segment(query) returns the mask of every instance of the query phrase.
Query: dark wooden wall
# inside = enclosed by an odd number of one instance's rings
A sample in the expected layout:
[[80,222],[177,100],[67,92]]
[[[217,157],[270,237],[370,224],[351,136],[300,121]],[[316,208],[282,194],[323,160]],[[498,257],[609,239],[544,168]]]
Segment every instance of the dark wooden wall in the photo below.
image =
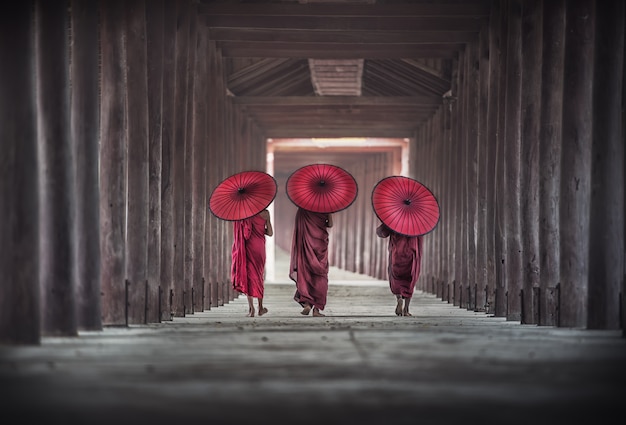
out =
[[[235,298],[230,283],[231,224],[214,218],[206,209],[208,195],[223,178],[245,169],[266,169],[266,137],[226,93],[224,59],[199,18],[192,0],[72,1],[69,15],[64,0],[13,3],[0,20],[0,136],[2,143],[0,178],[0,342],[14,344],[38,344],[42,335],[76,335],[79,330],[157,322],[220,306]],[[456,61],[453,90],[440,109],[413,135],[408,173],[433,189],[442,207],[439,227],[425,237],[424,265],[418,287],[458,306],[530,324],[605,329],[619,328],[624,279],[624,2],[505,0],[493,2],[490,23]],[[384,153],[349,169],[358,180],[360,197],[348,210],[338,213],[330,248],[332,265],[386,279],[387,246],[372,235],[377,224],[368,200],[376,181],[393,172]],[[282,224],[288,212],[277,211],[275,219]]]

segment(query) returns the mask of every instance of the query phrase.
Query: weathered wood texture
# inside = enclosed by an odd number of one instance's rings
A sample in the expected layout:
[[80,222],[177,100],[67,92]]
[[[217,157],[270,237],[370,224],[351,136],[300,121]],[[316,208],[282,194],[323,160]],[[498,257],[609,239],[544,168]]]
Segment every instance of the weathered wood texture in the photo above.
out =
[[171,320],[173,316],[174,266],[174,237],[175,233],[174,216],[175,205],[174,200],[174,159],[175,143],[174,132],[176,116],[175,96],[176,68],[175,56],[176,48],[176,34],[177,20],[176,3],[171,1],[165,1],[164,5],[163,54],[163,63],[161,145],[161,245],[160,249],[161,259],[160,293],[161,299],[160,304],[161,320]]
[[624,251],[624,188],[614,182],[624,182],[624,163],[625,127],[623,120],[624,104],[623,100],[624,68],[624,57],[619,53],[624,51],[625,15],[624,2],[596,2],[596,19],[594,76],[591,181],[589,244],[590,255],[589,260],[588,327],[600,329],[612,329],[620,327],[619,316],[624,314],[618,298],[614,296],[620,292],[624,275],[624,256],[619,253]]
[[0,14],[0,99],[0,137],[2,149],[0,156],[0,238],[3,242],[0,247],[0,343],[37,345],[41,338],[39,282],[40,261],[39,252],[40,228],[38,219],[39,211],[38,155],[35,88],[31,80],[35,64],[34,37],[33,26],[34,16],[30,1],[11,4],[11,13]]
[[541,114],[541,91],[542,17],[541,1],[533,0],[526,0],[522,6],[522,71],[521,94],[521,150],[520,155],[521,165],[520,169],[521,215],[520,237],[522,244],[522,281],[520,299],[520,322],[527,324],[536,324],[538,320],[533,301],[533,290],[539,286],[539,223],[538,219],[539,215],[539,134]]
[[40,211],[41,238],[40,243],[40,274],[42,317],[43,334],[72,336],[77,334],[77,322],[75,313],[75,294],[73,225],[75,202],[74,169],[70,127],[68,37],[68,13],[61,6],[63,2],[52,1],[48,2],[37,2],[35,7],[37,59],[37,90],[38,118],[37,122],[41,172]]
[[102,312],[104,325],[126,325],[126,286],[125,282],[126,230],[126,167],[125,94],[124,66],[125,62],[124,43],[124,28],[125,18],[123,1],[113,1],[100,4],[101,79],[100,156],[100,202]]
[[592,2],[582,0],[566,1],[566,31],[563,81],[564,81],[561,171],[559,207],[561,260],[560,265],[560,297],[558,322],[559,326],[578,327],[587,325],[589,270],[589,245],[588,241],[590,226],[591,165],[593,116],[592,112],[594,64],[594,42],[595,14]]
[[164,82],[165,11],[163,0],[146,2],[146,37],[147,53],[146,64],[147,68],[148,114],[148,210],[147,237],[147,264],[146,277],[147,281],[146,302],[146,321],[150,323],[161,322],[160,312],[162,308],[161,256],[162,172],[163,126]]
[[146,296],[147,291],[148,245],[149,189],[148,89],[147,78],[146,12],[145,0],[134,0],[125,3],[126,42],[125,77],[127,86],[125,94],[127,122],[126,126],[128,159],[126,172],[127,180],[127,203],[126,276],[128,283],[128,324],[147,323]]
[[539,158],[539,234],[540,256],[539,262],[540,276],[539,290],[537,306],[538,324],[552,326],[556,324],[557,318],[553,303],[549,301],[556,293],[560,280],[560,241],[559,202],[561,171],[561,159],[562,113],[563,81],[562,77],[564,56],[565,34],[565,0],[558,0],[543,3],[542,87],[541,110]]
[[100,262],[99,169],[99,87],[98,6],[96,1],[79,1],[73,0],[71,4],[72,53],[70,73],[72,77],[71,101],[71,137],[74,149],[75,161],[76,206],[75,225],[76,291],[76,304],[78,327],[84,330],[102,330],[101,301]]

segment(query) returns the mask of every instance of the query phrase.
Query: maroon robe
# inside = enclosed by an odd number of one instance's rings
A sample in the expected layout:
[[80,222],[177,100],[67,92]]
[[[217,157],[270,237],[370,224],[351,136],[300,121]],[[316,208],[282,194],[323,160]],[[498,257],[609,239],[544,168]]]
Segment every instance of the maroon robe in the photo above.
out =
[[383,239],[389,237],[388,249],[389,255],[388,273],[391,292],[395,295],[404,298],[411,298],[420,273],[422,249],[422,236],[406,236],[395,232],[382,223],[376,230],[376,234]]
[[328,214],[312,212],[299,208],[296,214],[291,253],[289,277],[296,283],[296,292],[293,299],[303,306],[307,303],[323,311],[326,304],[328,288],[328,273],[329,269],[328,256],[328,247],[329,237],[327,229]]
[[250,218],[233,222],[233,232],[234,240],[232,248],[232,254],[231,277],[233,288],[237,291],[256,298],[263,298],[264,292],[264,270],[266,258],[265,239],[265,230],[266,220],[258,214]]

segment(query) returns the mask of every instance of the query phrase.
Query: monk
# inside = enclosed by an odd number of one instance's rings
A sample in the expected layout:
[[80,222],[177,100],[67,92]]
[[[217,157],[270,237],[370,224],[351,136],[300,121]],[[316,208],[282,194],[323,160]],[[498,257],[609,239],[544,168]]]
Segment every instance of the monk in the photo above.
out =
[[378,237],[385,238],[389,238],[388,249],[389,254],[388,269],[389,280],[391,292],[396,296],[397,303],[395,313],[398,316],[412,316],[409,309],[415,286],[420,273],[422,250],[422,236],[406,236],[393,231],[383,223],[375,229]]
[[296,283],[296,291],[293,299],[303,307],[301,315],[307,315],[312,311],[314,317],[321,317],[325,316],[322,312],[325,307],[327,298],[329,265],[328,260],[328,249],[329,237],[328,230],[333,224],[331,214],[313,212],[299,208],[296,214],[292,243],[289,277]]
[[249,218],[233,222],[234,241],[232,247],[231,278],[234,290],[247,295],[249,309],[247,317],[255,317],[254,298],[258,299],[258,315],[261,316],[267,313],[268,309],[263,306],[264,286],[264,276],[266,257],[265,236],[273,236],[273,230],[269,211],[266,209]]

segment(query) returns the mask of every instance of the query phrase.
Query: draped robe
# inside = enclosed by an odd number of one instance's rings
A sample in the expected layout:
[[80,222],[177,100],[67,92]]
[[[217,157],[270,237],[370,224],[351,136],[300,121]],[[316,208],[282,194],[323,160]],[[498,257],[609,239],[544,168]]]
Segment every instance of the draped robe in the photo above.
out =
[[328,273],[329,269],[328,256],[328,247],[329,237],[327,229],[328,214],[316,213],[299,208],[296,214],[291,253],[289,277],[296,283],[296,292],[293,300],[304,306],[306,302],[322,311],[326,304],[328,288]]
[[264,294],[264,270],[266,258],[265,239],[265,228],[266,220],[258,214],[254,216],[246,219],[233,222],[233,232],[234,240],[232,248],[232,254],[231,277],[233,288],[237,291],[256,298],[262,298]]
[[394,232],[382,223],[376,230],[376,234],[382,238],[389,238],[388,247],[389,256],[388,273],[391,292],[395,295],[405,298],[411,298],[420,273],[422,250],[422,236],[407,236]]

